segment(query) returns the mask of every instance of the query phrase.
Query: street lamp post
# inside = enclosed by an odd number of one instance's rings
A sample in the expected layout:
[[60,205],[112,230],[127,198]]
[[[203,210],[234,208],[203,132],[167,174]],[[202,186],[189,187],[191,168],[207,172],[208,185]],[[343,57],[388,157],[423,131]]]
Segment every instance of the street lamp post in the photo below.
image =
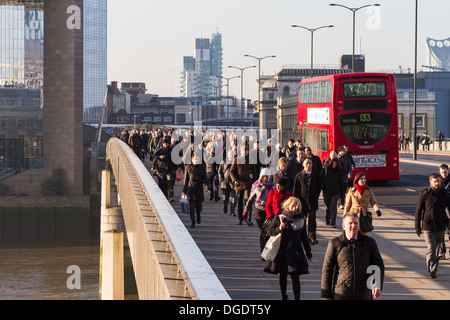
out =
[[[215,86],[214,85],[216,98],[215,103],[216,117],[215,124],[216,130],[218,127],[218,89],[224,87],[224,86],[228,86],[228,83],[227,85]],[[221,97],[222,99],[222,96]]]
[[351,11],[352,11],[353,15],[353,43],[352,62],[352,72],[354,72],[355,62],[355,35],[356,25],[355,27],[356,21],[356,12],[361,9],[372,6],[380,6],[380,4],[372,4],[366,5],[356,8],[347,7],[347,6],[339,4],[331,3],[330,2],[329,6],[337,6],[342,7]]
[[296,25],[291,25],[291,27],[295,27],[302,28],[311,32],[311,79],[313,76],[313,61],[314,43],[314,32],[320,29],[327,28],[332,28],[335,26],[333,25],[325,25],[317,28],[313,28],[313,29],[302,26]]
[[[208,129],[208,99],[209,95],[204,93],[203,93],[198,92],[194,94],[197,95],[201,95],[205,97],[205,103],[206,119],[206,129]],[[202,113],[202,119],[203,117],[203,111]],[[199,114],[199,110],[198,108],[198,112]],[[199,116],[199,120],[200,122],[200,118]]]
[[229,81],[235,78],[240,78],[240,76],[236,76],[228,78],[224,77],[219,77],[227,81],[227,85],[226,83],[227,89],[227,106],[226,104],[227,112],[227,129],[229,129]]
[[244,106],[243,99],[243,74],[246,69],[252,68],[256,68],[256,66],[249,66],[242,68],[241,68],[234,66],[229,66],[229,68],[233,68],[237,69],[241,71],[241,129],[243,129],[243,110]]
[[417,126],[417,75],[418,57],[417,53],[418,47],[418,0],[416,0],[415,3],[416,8],[415,9],[415,62],[414,83],[414,121],[414,138],[413,136],[414,141],[413,145],[414,149],[413,156],[413,160],[417,160]]
[[258,60],[258,97],[258,101],[260,101],[261,83],[261,60],[263,60],[267,58],[275,58],[276,56],[274,55],[262,57],[258,57],[251,55],[246,54],[245,57],[250,57],[255,59]]

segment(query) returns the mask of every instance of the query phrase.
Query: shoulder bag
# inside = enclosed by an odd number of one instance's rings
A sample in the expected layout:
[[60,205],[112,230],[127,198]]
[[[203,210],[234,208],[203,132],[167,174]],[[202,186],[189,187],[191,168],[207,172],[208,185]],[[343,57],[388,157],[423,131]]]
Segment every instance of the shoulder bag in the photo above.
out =
[[[262,252],[261,256],[264,260],[269,261],[273,261],[277,255],[280,247],[281,241],[282,232],[281,231],[278,235],[272,236],[270,237],[265,246]],[[281,218],[280,216],[280,220],[281,222]]]

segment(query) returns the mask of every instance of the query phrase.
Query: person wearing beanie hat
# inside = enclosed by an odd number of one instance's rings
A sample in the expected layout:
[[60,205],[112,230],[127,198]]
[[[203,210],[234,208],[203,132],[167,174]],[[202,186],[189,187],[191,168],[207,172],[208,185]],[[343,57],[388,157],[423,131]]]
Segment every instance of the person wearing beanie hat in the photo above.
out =
[[281,213],[280,211],[282,203],[289,198],[294,195],[291,191],[287,190],[287,188],[289,181],[285,178],[280,178],[276,183],[276,189],[269,192],[268,199],[265,207],[266,213],[266,219],[270,219],[277,215]]
[[[367,184],[367,178],[364,172],[358,172],[355,177],[353,187],[349,191],[346,198],[344,211],[344,215],[349,212],[353,212],[357,214],[361,222],[361,215],[367,216],[371,217],[371,213],[368,210],[369,203],[376,212],[379,218],[382,214],[379,208],[378,203],[375,197],[371,188]],[[365,234],[373,230],[373,226],[368,229],[361,229],[361,233]],[[360,226],[363,228],[363,225]]]
[[255,220],[260,230],[260,237],[261,251],[264,247],[265,243],[264,241],[265,237],[262,230],[265,219],[265,206],[267,202],[269,192],[275,188],[275,184],[271,181],[270,176],[270,170],[267,168],[263,168],[260,173],[259,179],[255,181],[252,185],[251,192],[249,198],[246,203],[244,210],[243,216],[245,220],[249,226],[253,225],[251,221],[251,216],[252,212],[253,204],[255,204]]

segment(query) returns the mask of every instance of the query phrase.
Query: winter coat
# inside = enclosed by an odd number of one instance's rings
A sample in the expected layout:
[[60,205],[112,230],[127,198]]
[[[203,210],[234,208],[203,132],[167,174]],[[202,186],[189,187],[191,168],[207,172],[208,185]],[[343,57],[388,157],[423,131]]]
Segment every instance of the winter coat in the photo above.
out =
[[276,188],[275,190],[271,190],[269,193],[267,202],[265,208],[266,212],[266,216],[268,219],[275,216],[280,214],[282,211],[281,207],[282,203],[288,199],[292,196],[293,196],[293,193],[287,190],[286,190],[282,193],[280,193]]
[[230,170],[230,175],[233,182],[234,187],[236,191],[241,190],[251,190],[252,183],[258,178],[255,168],[254,164],[249,164],[249,160],[248,157],[244,158],[245,157],[239,157],[234,159],[232,166]]
[[128,143],[133,150],[136,151],[140,150],[142,147],[142,137],[137,133],[133,133],[129,138],[129,143]]
[[331,240],[328,245],[323,264],[321,286],[321,298],[331,298],[335,300],[372,300],[371,290],[367,287],[367,280],[370,275],[368,271],[369,266],[378,266],[381,271],[379,289],[383,290],[384,272],[384,263],[377,246],[376,241],[372,238],[359,233],[355,243],[351,243],[344,234]]
[[306,213],[310,210],[318,210],[319,207],[318,200],[321,191],[320,186],[319,177],[317,173],[313,171],[308,175],[304,170],[296,175],[294,182],[294,196],[300,200],[302,205],[302,212]]
[[234,187],[231,179],[230,172],[232,164],[228,164],[224,161],[222,161],[218,169],[218,176],[221,190],[222,189],[227,190],[234,189]]
[[207,153],[205,157],[206,171],[208,175],[215,175],[219,172],[218,171],[219,164],[215,162],[214,156],[214,152],[212,153]]
[[330,167],[324,167],[321,172],[319,179],[323,192],[329,195],[341,195],[342,199],[344,196],[345,189],[344,184],[343,171],[339,169],[334,169]]
[[348,181],[348,176],[352,174],[352,165],[350,159],[346,155],[342,156],[339,155],[338,158],[341,164],[343,172],[344,182],[345,183],[349,182]]
[[320,175],[321,170],[322,172],[323,167],[322,162],[318,156],[316,155],[311,155],[310,157],[313,163],[312,170],[313,171]]
[[[159,172],[163,173],[167,173],[174,172],[177,168],[177,166],[172,162],[171,157],[171,147],[167,148],[161,147],[163,148],[160,148],[154,153],[153,158],[154,156],[154,161],[156,161],[156,168]],[[165,156],[164,159],[160,159],[159,156]]]
[[450,194],[450,175],[445,179],[443,179],[443,183],[442,185]]
[[445,231],[449,224],[449,219],[445,211],[446,207],[450,212],[450,194],[442,187],[437,190],[433,190],[430,186],[421,192],[417,203],[415,215],[415,229],[418,230],[435,231],[433,232]]
[[372,207],[376,211],[380,210],[378,204],[374,196],[372,189],[368,186],[361,196],[360,192],[355,187],[351,187],[346,197],[345,205],[344,210],[344,214],[350,212],[357,213],[358,217],[362,212],[365,216],[368,211],[369,203]]
[[291,177],[295,178],[297,174],[301,172],[304,168],[303,167],[303,160],[305,159],[301,159],[299,163],[298,157],[294,159],[291,159],[288,163],[288,169],[290,173]]
[[187,200],[192,201],[204,201],[204,196],[203,185],[205,185],[207,191],[209,190],[207,177],[206,173],[205,166],[200,164],[198,165],[190,164],[186,166],[183,187],[183,193],[187,195]]
[[284,171],[281,171],[279,167],[278,170],[272,177],[273,182],[277,185],[278,181],[282,178],[286,178],[288,180],[288,184],[286,188],[288,190],[292,192],[293,188],[293,183],[294,177],[292,173],[291,168],[287,167]]
[[[293,215],[293,219],[301,219],[303,223],[303,227],[298,230],[294,230],[290,222],[281,215],[272,219],[271,225],[267,228],[267,234],[270,236],[276,236],[281,232],[281,241],[278,253],[273,261],[268,261],[264,270],[265,272],[273,274],[298,272],[300,274],[309,274],[309,264],[307,259],[312,258],[311,247],[307,234],[307,230],[305,218],[304,214],[297,214]],[[279,227],[281,223],[279,216],[286,224],[286,228],[282,232]]]
[[[258,180],[253,183],[250,195],[243,212],[252,213],[252,206],[255,202],[255,207],[260,210],[265,210],[265,206],[268,200],[268,196],[270,192],[275,188],[275,184],[270,181],[266,183],[263,183]],[[255,201],[258,200],[260,201]]]

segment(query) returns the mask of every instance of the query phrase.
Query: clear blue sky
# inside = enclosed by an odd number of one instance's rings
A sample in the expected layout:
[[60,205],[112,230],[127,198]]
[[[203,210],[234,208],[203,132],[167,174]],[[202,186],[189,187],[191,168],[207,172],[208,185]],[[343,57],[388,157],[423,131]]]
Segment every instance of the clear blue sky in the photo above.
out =
[[[407,69],[414,71],[414,40],[415,0],[380,0],[376,1],[352,0],[276,0],[195,0],[191,1],[179,0],[164,1],[146,0],[108,0],[108,81],[131,82],[145,82],[149,93],[165,96],[179,96],[180,76],[183,66],[183,56],[194,56],[195,38],[208,38],[218,30],[223,36],[223,51],[224,77],[230,77],[240,74],[237,69],[228,69],[229,65],[244,67],[257,64],[256,60],[243,56],[248,54],[260,57],[274,54],[278,57],[262,60],[261,74],[275,74],[284,65],[310,65],[310,32],[299,28],[291,28],[292,23],[312,28],[331,24],[336,27],[315,32],[314,49],[314,63],[320,65],[338,65],[341,54],[352,54],[352,13],[347,9],[329,6],[330,1],[350,7],[358,7],[373,3],[381,4],[378,13],[362,9],[357,12],[356,27],[356,51],[366,55],[366,70],[370,71]],[[426,63],[426,38],[443,39],[450,37],[450,0],[419,0],[418,64],[419,68]],[[244,71],[244,96],[256,100],[258,68]],[[231,80],[230,94],[240,97],[240,80]]]

